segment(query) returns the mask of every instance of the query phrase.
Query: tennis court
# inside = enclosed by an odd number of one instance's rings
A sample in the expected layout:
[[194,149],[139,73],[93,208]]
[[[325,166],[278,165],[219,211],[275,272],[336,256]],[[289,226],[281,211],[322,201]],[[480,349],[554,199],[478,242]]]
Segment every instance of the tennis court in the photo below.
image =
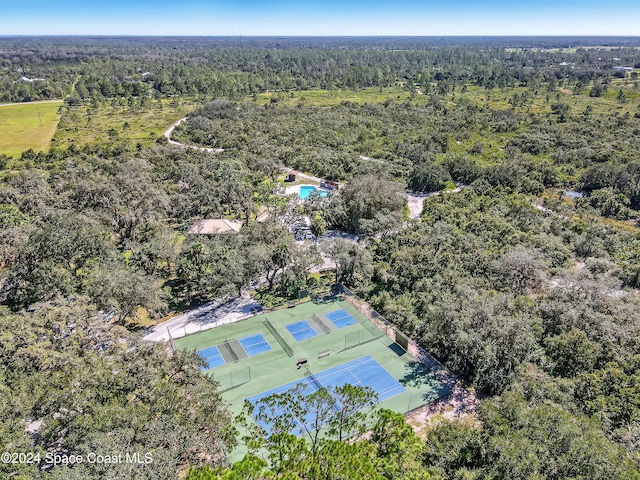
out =
[[[338,297],[327,297],[317,301],[260,314],[242,321],[228,324],[176,339],[175,344],[178,349],[197,351],[206,359],[210,367],[207,371],[219,384],[219,390],[234,416],[241,413],[246,399],[257,399],[286,389],[301,383],[309,385],[310,393],[322,387],[338,386],[346,383],[369,386],[378,393],[381,407],[404,413],[448,394],[451,389],[436,377],[430,369],[404,350],[350,303]],[[234,352],[239,361],[233,358]]]
[[272,348],[262,334],[260,333],[234,340],[226,340],[220,344],[196,351],[205,361],[207,365],[200,369],[205,370],[214,368],[249,357],[257,355],[271,350]]
[[393,377],[371,356],[368,355],[306,377],[298,381],[291,382],[266,391],[246,399],[254,404],[261,399],[274,394],[283,393],[290,390],[300,383],[307,385],[309,394],[322,388],[339,387],[347,384],[370,387],[378,396],[380,402],[406,391],[404,387]]
[[337,328],[343,328],[357,323],[356,319],[352,317],[349,313],[342,309],[327,313],[326,316]]
[[329,334],[339,328],[342,328],[358,322],[344,310],[339,310],[332,313],[339,320],[335,321],[327,315],[322,314],[318,315],[314,313],[310,318],[285,325],[285,327],[297,342],[304,340],[323,334]]
[[202,370],[210,369],[219,366],[223,365],[226,363],[221,354],[219,350],[216,346],[214,346],[201,350],[197,352],[205,361],[209,367],[201,367]]
[[293,337],[298,342],[318,335],[318,331],[317,333],[305,319],[301,321],[297,322],[286,325],[285,327]]
[[271,350],[271,347],[262,334],[258,333],[238,340],[249,356],[257,355]]
[[[376,361],[369,355],[367,355],[315,374],[310,375],[298,381],[291,382],[266,391],[246,399],[257,408],[261,399],[272,395],[284,393],[293,389],[302,383],[305,395],[309,395],[323,388],[340,387],[346,384],[371,388],[377,395],[379,401],[383,401],[406,392],[405,388]],[[310,426],[316,419],[311,415],[307,415],[303,422]],[[263,422],[257,422],[265,428],[271,427]],[[341,407],[337,401],[334,406],[338,411]]]

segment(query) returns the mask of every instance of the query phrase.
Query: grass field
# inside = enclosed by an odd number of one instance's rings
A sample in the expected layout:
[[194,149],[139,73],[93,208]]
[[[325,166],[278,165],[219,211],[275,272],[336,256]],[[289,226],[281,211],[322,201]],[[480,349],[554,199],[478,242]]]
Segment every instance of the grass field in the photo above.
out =
[[[571,115],[580,115],[590,104],[594,115],[624,114],[628,112],[632,115],[636,112],[640,103],[640,90],[633,88],[633,80],[628,79],[613,79],[607,92],[601,97],[590,97],[588,87],[576,95],[570,90],[559,88],[552,92],[548,92],[541,87],[540,91],[524,105],[517,105],[514,110],[524,113],[544,114],[551,113],[551,104],[558,101],[567,102],[571,107]],[[367,88],[356,90],[308,90],[285,93],[262,93],[253,98],[259,105],[274,102],[279,105],[293,106],[303,104],[325,107],[335,106],[345,101],[362,104],[367,103],[382,103],[388,100],[399,103],[409,100],[415,105],[425,105],[429,100],[430,95],[410,92],[400,86],[391,88]],[[521,95],[530,90],[524,87],[505,88],[505,89],[494,88],[490,90],[480,87],[468,85],[464,94],[457,88],[454,94],[439,95],[440,99],[450,108],[463,100],[479,106],[485,105],[494,109],[509,109],[514,108],[510,102],[515,94]],[[628,99],[624,104],[616,102],[616,96],[619,90],[623,91]],[[247,96],[247,101],[253,99]]]
[[[304,368],[297,369],[296,363],[299,358],[307,358],[309,371],[314,374],[369,355],[374,359],[407,390],[380,403],[380,406],[404,413],[448,394],[448,387],[439,381],[429,369],[403,350],[359,312],[348,302],[331,297],[322,301],[305,303],[293,308],[288,308],[256,316],[243,321],[222,326],[174,340],[177,348],[196,351],[220,344],[227,340],[231,341],[260,333],[269,343],[271,350],[213,368],[206,371],[220,382],[223,397],[234,414],[240,413],[245,399],[290,382],[304,381],[307,375]],[[312,314],[321,315],[343,309],[356,319],[357,323],[299,341],[286,329],[286,325],[311,318]],[[276,331],[293,350],[292,356],[287,355],[281,344],[264,324],[265,317],[269,319]]]
[[[0,107],[0,153],[16,156],[29,148],[46,151],[51,147],[67,148],[72,145],[79,147],[92,143],[112,144],[116,142],[129,142],[132,146],[139,143],[146,147],[154,143],[174,121],[184,116],[204,102],[194,97],[159,101],[152,100],[144,107],[132,108],[119,101],[95,106],[63,107],[61,116],[57,113],[62,101],[27,104],[13,104]],[[633,88],[633,82],[628,79],[613,79],[608,91],[600,98],[589,97],[587,88],[577,95],[563,87],[551,92],[542,89],[524,105],[515,106],[515,110],[521,113],[543,115],[551,114],[551,105],[558,101],[566,102],[571,108],[570,116],[580,116],[590,105],[593,115],[633,115],[640,110],[640,90]],[[431,95],[424,95],[417,91],[411,92],[401,87],[385,88],[368,88],[356,90],[308,90],[285,93],[265,93],[248,97],[244,100],[265,104],[274,102],[278,105],[313,105],[319,107],[331,107],[346,101],[362,104],[367,103],[377,104],[387,101],[398,103],[409,101],[415,105],[426,105]],[[487,90],[483,88],[468,85],[463,94],[458,87],[455,92],[439,96],[441,102],[449,108],[453,108],[462,101],[495,109],[513,109],[510,100],[516,95],[522,95],[529,90],[523,87]],[[486,148],[482,156],[488,161],[499,154],[500,148],[508,139],[508,133],[492,138],[473,133],[466,141],[451,145],[451,152],[464,154],[473,143],[482,142]],[[615,98],[620,89],[626,94],[627,103],[619,103]],[[38,109],[42,120],[41,127]]]
[[85,106],[65,108],[57,131],[53,139],[52,146],[64,148],[74,145],[78,147],[95,142],[100,143],[110,143],[126,141],[134,145],[140,143],[145,147],[154,143],[166,130],[175,121],[183,117],[196,107],[197,103],[192,99],[182,99],[178,102],[163,100],[160,105],[155,101],[145,108],[140,108],[133,110],[125,106],[115,106],[105,105],[95,108]]
[[[411,93],[400,88],[365,88],[357,90],[325,90],[323,89],[296,91],[284,94],[270,93],[263,93],[256,96],[255,99],[258,104],[266,104],[274,101],[279,105],[294,105],[304,104],[313,105],[321,107],[328,107],[338,105],[344,101],[362,104],[367,103],[376,104],[391,100],[395,102],[404,102],[413,95]],[[252,99],[249,96],[247,100]],[[422,102],[426,102],[425,98]]]
[[[567,103],[571,107],[570,116],[579,116],[586,110],[587,106],[591,106],[593,115],[624,115],[627,111],[633,116],[638,110],[640,103],[640,90],[634,89],[633,82],[618,79],[614,79],[606,92],[602,97],[589,97],[590,87],[583,90],[576,95],[572,91],[565,88],[560,88],[552,92],[541,91],[524,105],[517,106],[515,110],[522,113],[544,114],[551,113],[551,105],[558,101]],[[513,107],[510,101],[515,94],[522,95],[529,89],[522,87],[508,88],[503,90],[496,88],[489,91],[480,87],[468,86],[465,93],[456,92],[454,96],[448,95],[442,98],[451,105],[463,99],[477,105],[486,105],[490,108],[497,109],[509,109]],[[619,103],[616,99],[619,90],[623,91],[627,98],[626,103]]]
[[48,151],[52,138],[55,133],[60,117],[58,110],[63,101],[48,101],[46,102],[9,104],[0,106],[0,153],[16,157],[26,150],[32,149],[36,151]]

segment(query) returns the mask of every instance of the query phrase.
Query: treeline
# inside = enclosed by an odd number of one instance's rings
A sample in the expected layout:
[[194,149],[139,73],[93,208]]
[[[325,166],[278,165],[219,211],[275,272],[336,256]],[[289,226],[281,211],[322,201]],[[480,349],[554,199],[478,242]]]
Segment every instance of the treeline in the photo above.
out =
[[[543,403],[530,407],[520,394],[505,396],[497,401],[483,403],[478,414],[482,429],[468,422],[442,421],[426,429],[423,438],[418,437],[402,415],[388,410],[370,411],[367,390],[347,385],[336,389],[322,389],[310,395],[300,395],[299,391],[266,397],[253,413],[263,421],[271,421],[272,428],[253,427],[249,430],[251,434],[243,439],[250,453],[231,467],[213,468],[209,467],[193,468],[187,476],[188,480],[238,479],[245,478],[279,478],[316,480],[330,478],[390,480],[403,479],[424,480],[509,478],[514,479],[545,478],[638,479],[640,472],[631,459],[627,458],[624,449],[607,439],[589,419],[580,415],[575,416],[556,406]],[[298,425],[296,419],[312,413],[321,417],[298,437],[292,432]],[[346,431],[357,434],[367,431],[358,441],[344,441],[339,434]],[[332,404],[335,398],[348,408],[336,412]],[[287,407],[275,418],[271,413],[278,407]]]
[[[618,47],[614,50],[578,49],[574,54],[567,50],[507,49],[499,39],[473,40],[465,48],[440,39],[248,39],[240,41],[233,39],[150,39],[130,38],[90,39],[61,37],[52,39],[38,38],[17,41],[7,37],[0,42],[0,101],[19,102],[68,95],[71,103],[133,96],[167,97],[177,95],[238,98],[266,91],[287,92],[291,90],[378,87],[401,85],[429,89],[434,81],[441,90],[469,84],[488,88],[522,86],[537,87],[544,84],[581,88],[594,81],[605,81],[615,74],[613,66],[633,66],[640,63],[636,50],[627,46],[629,42],[610,39]],[[522,44],[533,45],[545,44],[551,40],[523,40]],[[37,82],[18,82],[22,76],[45,79]],[[571,39],[556,40],[555,45],[563,45]]]

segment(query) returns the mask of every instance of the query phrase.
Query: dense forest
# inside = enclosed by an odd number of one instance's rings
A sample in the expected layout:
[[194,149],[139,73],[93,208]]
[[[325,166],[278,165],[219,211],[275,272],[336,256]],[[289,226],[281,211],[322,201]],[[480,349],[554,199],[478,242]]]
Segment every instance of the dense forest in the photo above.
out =
[[[640,231],[640,91],[637,74],[640,56],[633,38],[390,39],[88,39],[64,38],[0,39],[0,103],[64,97],[61,126],[90,111],[117,116],[117,108],[152,113],[166,102],[188,100],[198,105],[171,138],[189,146],[221,148],[220,154],[168,144],[163,136],[148,147],[123,140],[126,130],[109,132],[110,141],[0,157],[0,442],[5,451],[82,454],[96,449],[153,453],[153,462],[132,472],[131,465],[0,463],[0,474],[9,478],[270,478],[491,479],[640,478]],[[273,436],[231,417],[212,378],[200,372],[201,359],[191,353],[169,353],[165,346],[141,341],[142,330],[171,314],[215,298],[234,298],[263,278],[262,293],[287,300],[318,281],[308,272],[323,256],[336,262],[335,279],[358,293],[437,358],[468,387],[484,397],[476,414],[458,419],[437,418],[416,434],[399,413],[366,408],[353,418],[349,443],[332,429],[319,439],[298,438],[282,417],[282,435]],[[285,166],[344,184],[341,190],[300,203],[282,194]],[[360,242],[297,242],[289,227],[308,216],[315,236],[331,228],[359,235]],[[237,218],[245,225],[239,235],[202,236],[185,234],[193,222],[205,218]],[[407,192],[425,197],[421,215],[409,219]],[[250,455],[232,464],[229,455],[238,444],[249,445]],[[260,207],[268,207],[269,221],[254,222]],[[295,406],[313,405],[322,398],[296,398]],[[350,394],[367,404],[365,391]]]
[[[2,82],[0,101],[25,101],[58,97],[71,93],[67,101],[74,103],[84,100],[108,101],[118,97],[148,97],[180,95],[220,96],[235,99],[264,91],[289,91],[293,89],[378,87],[413,82],[423,86],[435,80],[439,87],[468,84],[485,87],[536,86],[546,82],[586,85],[595,79],[608,79],[615,65],[635,66],[637,62],[637,39],[603,38],[578,38],[544,39],[540,38],[443,40],[435,38],[361,39],[312,38],[306,39],[144,39],[77,39],[64,37],[24,39],[5,37],[0,42],[0,71]],[[615,55],[610,52],[605,58],[598,49],[579,48],[574,54],[557,48],[590,45],[615,45]],[[23,77],[43,80],[30,82],[18,81]],[[475,47],[463,47],[470,43],[476,43]]]

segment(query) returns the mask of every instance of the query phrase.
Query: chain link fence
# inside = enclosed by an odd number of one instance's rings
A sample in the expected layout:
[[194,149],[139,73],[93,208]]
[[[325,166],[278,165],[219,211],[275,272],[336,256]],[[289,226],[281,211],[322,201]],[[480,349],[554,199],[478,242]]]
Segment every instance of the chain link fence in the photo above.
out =
[[397,343],[401,348],[414,356],[422,363],[431,369],[438,378],[447,383],[455,382],[455,378],[437,359],[427,352],[405,333],[398,328],[377,312],[365,301],[359,297],[351,290],[341,284],[337,284],[338,289],[343,298],[348,302],[368,319],[382,332]]

